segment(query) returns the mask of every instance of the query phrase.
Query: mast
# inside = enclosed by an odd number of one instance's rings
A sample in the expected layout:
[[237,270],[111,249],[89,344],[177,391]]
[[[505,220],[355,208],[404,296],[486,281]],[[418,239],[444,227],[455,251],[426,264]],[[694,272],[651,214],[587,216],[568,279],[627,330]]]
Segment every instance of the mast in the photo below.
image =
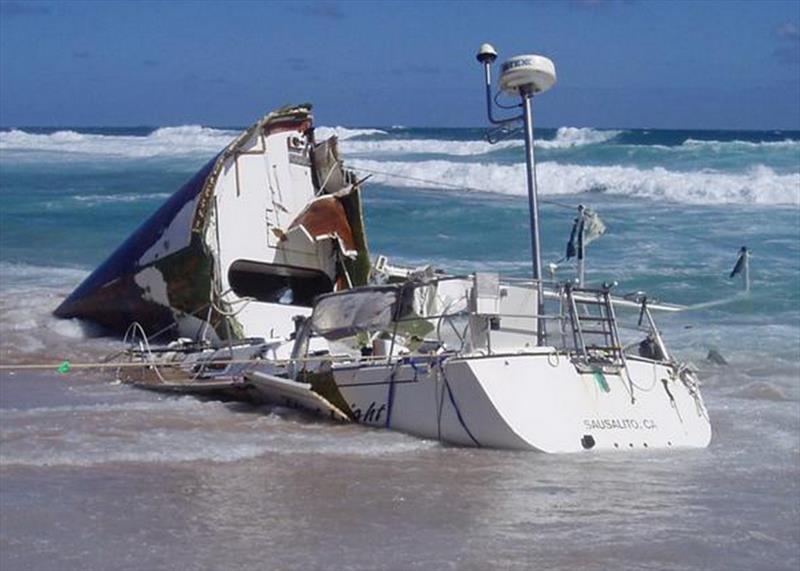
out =
[[540,317],[544,315],[544,297],[541,264],[541,255],[539,225],[539,213],[534,142],[532,101],[533,103],[533,93],[526,90],[521,94],[523,105],[523,116],[525,139],[526,163],[526,176],[528,196],[530,227],[530,235],[532,258],[532,274],[537,293],[537,346],[542,346],[546,344],[546,335],[545,320]]

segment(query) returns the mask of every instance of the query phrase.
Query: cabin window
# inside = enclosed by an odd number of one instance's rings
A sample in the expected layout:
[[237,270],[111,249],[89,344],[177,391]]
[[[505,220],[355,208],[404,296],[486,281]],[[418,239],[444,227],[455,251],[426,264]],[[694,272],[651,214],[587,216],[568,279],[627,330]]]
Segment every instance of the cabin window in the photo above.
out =
[[311,307],[315,296],[333,291],[333,284],[326,274],[317,270],[245,260],[236,260],[230,267],[228,273],[228,281],[234,293],[240,297],[252,297],[259,301],[264,302]]

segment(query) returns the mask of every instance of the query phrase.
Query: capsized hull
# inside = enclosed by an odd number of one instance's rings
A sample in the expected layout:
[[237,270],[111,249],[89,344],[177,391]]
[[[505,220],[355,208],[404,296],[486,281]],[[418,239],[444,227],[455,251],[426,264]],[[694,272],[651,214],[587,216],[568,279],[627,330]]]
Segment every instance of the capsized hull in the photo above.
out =
[[564,353],[543,351],[536,353],[454,358],[442,362],[437,357],[401,361],[395,366],[334,366],[334,379],[354,418],[365,424],[390,428],[459,445],[531,450],[553,453],[577,452],[587,450],[619,450],[686,447],[701,448],[710,444],[711,430],[708,416],[697,387],[664,364],[632,358],[627,366],[634,383],[633,390],[625,372],[581,372]]

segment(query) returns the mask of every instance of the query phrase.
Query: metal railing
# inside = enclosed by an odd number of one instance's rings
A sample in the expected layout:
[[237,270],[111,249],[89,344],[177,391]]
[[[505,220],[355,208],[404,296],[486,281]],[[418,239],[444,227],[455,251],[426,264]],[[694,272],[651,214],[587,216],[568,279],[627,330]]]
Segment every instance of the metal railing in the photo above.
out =
[[[649,356],[655,360],[669,360],[669,355],[651,313],[647,298],[628,299],[612,295],[609,288],[580,288],[568,282],[543,281],[539,291],[539,284],[529,279],[502,279],[499,290],[510,287],[529,289],[533,294],[543,290],[546,313],[539,314],[532,296],[522,312],[499,311],[486,315],[477,313],[471,303],[473,275],[449,275],[403,282],[403,287],[412,289],[435,288],[442,283],[460,280],[464,282],[463,294],[457,299],[439,300],[438,307],[443,309],[434,313],[416,311],[393,320],[391,326],[364,332],[361,347],[362,355],[352,355],[358,360],[371,361],[396,358],[408,355],[426,355],[420,349],[454,352],[458,354],[478,353],[498,354],[491,341],[498,332],[505,335],[505,350],[516,339],[517,351],[537,345],[539,320],[558,324],[545,337],[546,346],[586,362],[601,362],[627,369],[626,352],[649,339],[658,350]],[[637,312],[629,322],[620,323],[614,306]],[[389,350],[387,354],[376,355],[372,353],[375,340],[384,341]],[[638,334],[638,340],[624,344],[619,331]],[[425,324],[430,335],[412,333],[414,324]],[[593,314],[588,307],[597,309]],[[482,336],[475,331],[481,331],[486,334]]]

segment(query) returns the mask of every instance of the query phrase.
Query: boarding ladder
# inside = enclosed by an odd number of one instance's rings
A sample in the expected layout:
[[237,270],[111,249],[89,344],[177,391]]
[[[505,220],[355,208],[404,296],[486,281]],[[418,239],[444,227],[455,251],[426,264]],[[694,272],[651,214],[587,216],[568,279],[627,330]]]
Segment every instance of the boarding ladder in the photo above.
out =
[[601,290],[575,287],[567,283],[563,293],[569,311],[576,357],[574,363],[580,372],[609,372],[626,377],[631,403],[635,402],[634,387],[618,332],[617,323],[609,288],[604,286]]
[[574,346],[578,357],[587,362],[610,365],[610,366],[626,368],[624,349],[620,341],[613,305],[609,290],[605,288],[599,290],[575,287],[571,284],[567,284],[564,292],[569,313]]

